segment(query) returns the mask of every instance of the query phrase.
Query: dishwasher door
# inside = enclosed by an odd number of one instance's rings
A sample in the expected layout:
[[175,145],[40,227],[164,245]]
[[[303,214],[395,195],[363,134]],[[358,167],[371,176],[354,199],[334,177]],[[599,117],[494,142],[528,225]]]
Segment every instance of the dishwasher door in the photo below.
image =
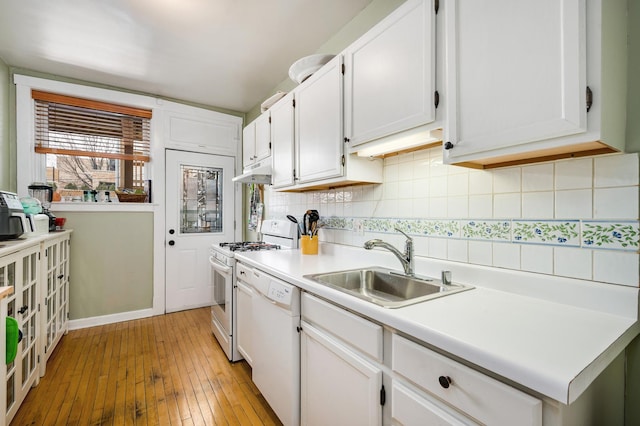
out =
[[252,379],[265,398],[284,425],[300,425],[300,336],[298,330],[300,319],[300,294],[298,288],[279,280],[269,277],[268,281],[254,284],[256,291],[252,300],[254,325],[252,347],[253,354]]

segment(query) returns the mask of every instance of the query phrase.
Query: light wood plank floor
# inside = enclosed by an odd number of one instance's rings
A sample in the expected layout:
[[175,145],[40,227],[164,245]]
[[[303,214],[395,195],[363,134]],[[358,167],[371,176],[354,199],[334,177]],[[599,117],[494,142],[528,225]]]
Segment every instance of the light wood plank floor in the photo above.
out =
[[161,316],[72,331],[62,338],[47,364],[47,372],[37,387],[31,389],[11,425],[261,425],[277,425],[281,424],[251,380],[250,367],[244,361],[230,364],[210,331],[209,307]]

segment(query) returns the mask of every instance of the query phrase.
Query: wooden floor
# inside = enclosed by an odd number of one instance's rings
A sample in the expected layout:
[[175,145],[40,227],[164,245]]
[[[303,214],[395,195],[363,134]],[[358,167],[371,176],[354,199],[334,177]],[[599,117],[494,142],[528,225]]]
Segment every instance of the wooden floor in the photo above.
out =
[[243,361],[232,364],[228,361],[212,334],[210,328],[210,312],[208,307],[161,316],[72,331],[62,338],[47,364],[47,372],[37,387],[31,389],[10,425],[260,425],[277,425],[279,421],[251,380],[249,366]]

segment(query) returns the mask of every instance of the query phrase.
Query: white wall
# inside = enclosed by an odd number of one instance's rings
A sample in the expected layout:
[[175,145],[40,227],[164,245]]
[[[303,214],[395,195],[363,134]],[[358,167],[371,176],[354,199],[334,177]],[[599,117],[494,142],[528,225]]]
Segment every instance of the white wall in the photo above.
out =
[[[417,255],[462,262],[633,286],[639,284],[638,225],[639,154],[620,154],[565,160],[483,171],[442,164],[441,147],[385,158],[384,184],[356,186],[303,193],[282,193],[266,190],[266,218],[284,219],[286,214],[291,214],[301,219],[307,209],[318,209],[325,225],[319,234],[321,241],[360,246],[369,238],[381,238],[402,248],[404,238],[393,229],[398,226],[414,238]],[[357,231],[359,224],[365,229],[364,234]]]

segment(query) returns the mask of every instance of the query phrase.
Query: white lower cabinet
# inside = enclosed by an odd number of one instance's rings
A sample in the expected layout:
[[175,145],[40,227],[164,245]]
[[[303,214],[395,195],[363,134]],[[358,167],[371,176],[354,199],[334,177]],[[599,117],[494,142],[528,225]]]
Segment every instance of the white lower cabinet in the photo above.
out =
[[241,281],[237,281],[237,318],[236,338],[238,350],[242,355],[249,365],[253,366],[252,353],[253,316],[252,301],[254,293],[252,288]]
[[435,396],[453,408],[484,424],[533,426],[542,424],[542,401],[487,376],[396,334],[392,338],[392,371],[414,383],[428,394]]
[[[1,301],[2,324],[6,321],[6,315],[15,318],[22,333],[22,339],[18,346],[15,359],[0,370],[0,381],[6,384],[0,388],[0,413],[3,408],[5,415],[0,417],[0,426],[10,423],[27,395],[31,387],[36,385],[44,374],[46,361],[68,327],[69,295],[69,259],[70,231],[59,234],[50,234],[41,240],[34,239],[32,242],[12,251],[10,244],[0,251],[0,287],[13,286],[15,292]],[[2,336],[7,336],[3,330]]]
[[301,374],[301,425],[380,425],[382,421],[381,393],[382,389],[382,367],[375,358],[378,354],[382,355],[382,327],[345,311],[306,293],[302,297]]
[[42,316],[42,326],[43,334],[42,345],[43,359],[40,365],[40,378],[46,374],[46,363],[51,355],[54,348],[68,329],[69,312],[68,293],[69,289],[70,243],[69,234],[54,239],[45,241],[43,249],[44,259],[42,263],[42,308],[45,312]]

